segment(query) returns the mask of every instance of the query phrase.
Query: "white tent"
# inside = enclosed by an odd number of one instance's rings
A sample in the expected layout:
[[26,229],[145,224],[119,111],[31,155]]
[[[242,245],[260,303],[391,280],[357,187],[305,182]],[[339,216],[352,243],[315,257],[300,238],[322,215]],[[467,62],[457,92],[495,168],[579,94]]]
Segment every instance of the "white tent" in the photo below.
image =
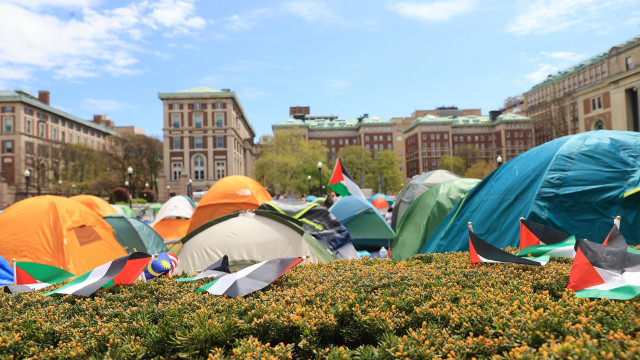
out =
[[184,196],[178,195],[180,196],[175,196],[168,200],[160,209],[151,224],[152,227],[159,222],[166,218],[184,218],[189,219],[193,213],[195,209],[192,202]]

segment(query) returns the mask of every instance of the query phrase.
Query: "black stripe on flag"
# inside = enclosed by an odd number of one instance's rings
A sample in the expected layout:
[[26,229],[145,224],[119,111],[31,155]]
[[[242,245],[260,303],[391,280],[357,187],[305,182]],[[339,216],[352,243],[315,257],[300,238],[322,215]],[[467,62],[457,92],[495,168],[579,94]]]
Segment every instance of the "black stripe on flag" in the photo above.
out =
[[558,230],[542,224],[526,219],[521,219],[522,223],[542,242],[547,245],[558,243],[567,239],[571,236],[570,235]]
[[477,255],[485,259],[497,262],[506,263],[512,263],[529,265],[540,266],[542,265],[538,262],[519,257],[494,246],[483,240],[470,230],[469,232],[469,236]]

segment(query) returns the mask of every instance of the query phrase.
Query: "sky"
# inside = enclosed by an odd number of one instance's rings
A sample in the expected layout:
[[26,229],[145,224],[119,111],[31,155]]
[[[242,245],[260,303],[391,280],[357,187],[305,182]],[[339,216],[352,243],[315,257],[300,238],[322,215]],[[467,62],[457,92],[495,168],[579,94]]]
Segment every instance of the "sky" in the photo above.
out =
[[366,113],[386,119],[411,116],[412,111],[447,106],[481,110],[484,115],[503,106],[505,98],[524,93],[540,81],[640,34],[640,0],[451,0],[447,1],[341,0],[228,1],[210,0],[102,0],[0,0],[0,35],[0,90],[24,90],[37,96],[38,90],[50,90],[52,106],[89,121],[96,114],[106,114],[119,126],[135,126],[162,140],[163,112],[158,93],[174,92],[201,86],[235,91],[256,134],[256,143],[260,136],[273,134],[271,125],[288,118],[290,106],[310,106],[312,114],[334,114],[343,119],[354,119]]

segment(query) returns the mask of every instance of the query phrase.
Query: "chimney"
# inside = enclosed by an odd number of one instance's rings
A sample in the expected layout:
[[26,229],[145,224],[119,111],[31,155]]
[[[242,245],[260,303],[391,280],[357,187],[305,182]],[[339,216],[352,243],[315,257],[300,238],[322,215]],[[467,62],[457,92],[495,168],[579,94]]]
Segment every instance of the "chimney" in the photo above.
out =
[[50,105],[50,93],[51,92],[47,91],[40,90],[38,94],[39,95],[38,97],[39,101],[47,105]]
[[493,110],[491,111],[490,112],[490,121],[496,121],[498,117],[498,116],[502,114],[502,111],[500,110]]

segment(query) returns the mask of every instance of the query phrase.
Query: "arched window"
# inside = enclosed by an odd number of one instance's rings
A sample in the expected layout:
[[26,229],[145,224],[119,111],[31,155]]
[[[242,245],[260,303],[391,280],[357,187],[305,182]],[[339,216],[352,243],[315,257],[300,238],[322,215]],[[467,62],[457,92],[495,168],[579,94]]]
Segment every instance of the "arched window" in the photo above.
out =
[[197,155],[194,159],[194,179],[197,180],[204,180],[205,168],[205,164],[204,157],[199,155]]
[[605,129],[605,124],[603,120],[602,119],[598,119],[594,124],[594,130],[601,130]]

